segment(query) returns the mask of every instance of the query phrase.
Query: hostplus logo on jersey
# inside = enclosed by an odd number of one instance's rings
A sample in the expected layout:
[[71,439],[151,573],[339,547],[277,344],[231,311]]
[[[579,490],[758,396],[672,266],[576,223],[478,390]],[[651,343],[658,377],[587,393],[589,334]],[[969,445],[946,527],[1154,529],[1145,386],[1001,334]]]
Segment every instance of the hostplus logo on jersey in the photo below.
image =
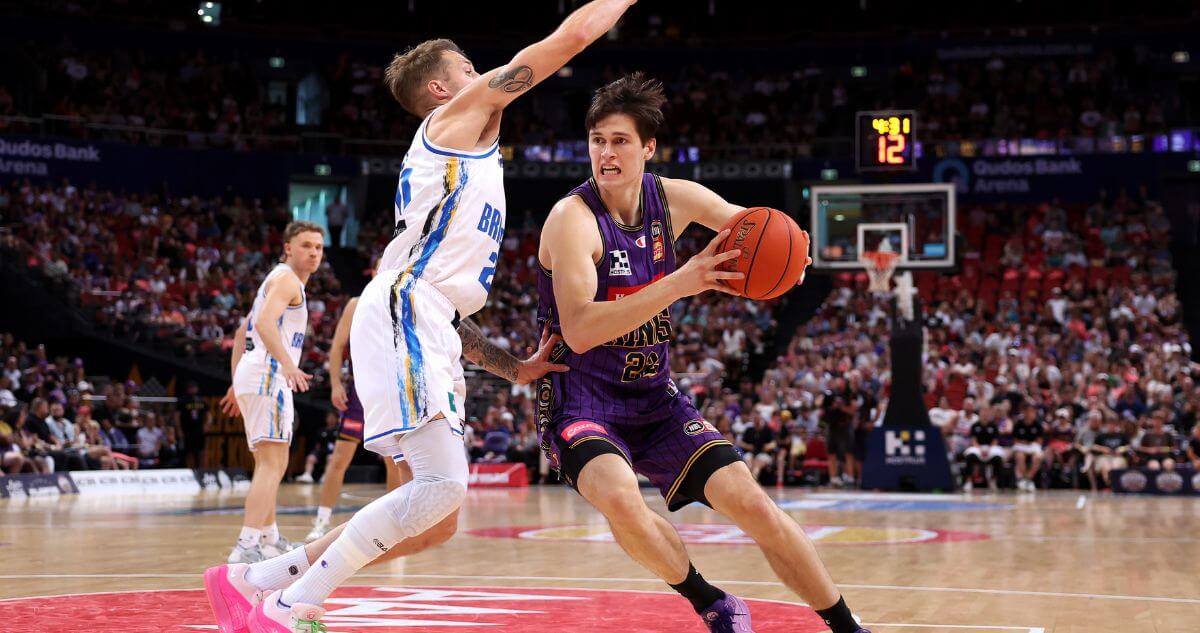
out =
[[610,254],[611,263],[609,273],[610,276],[632,276],[632,271],[628,252],[624,250],[612,250]]

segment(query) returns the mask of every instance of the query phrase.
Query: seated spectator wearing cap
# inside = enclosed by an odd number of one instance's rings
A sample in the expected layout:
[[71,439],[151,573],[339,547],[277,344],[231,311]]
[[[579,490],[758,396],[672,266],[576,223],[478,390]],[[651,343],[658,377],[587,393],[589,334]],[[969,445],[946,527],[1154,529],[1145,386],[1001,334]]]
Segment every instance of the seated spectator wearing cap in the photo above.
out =
[[1175,469],[1175,462],[1172,458],[1176,443],[1176,439],[1173,433],[1165,429],[1166,410],[1160,409],[1152,413],[1144,425],[1144,430],[1134,443],[1131,455],[1134,465],[1156,471],[1162,470],[1171,471]]
[[1075,449],[1075,441],[1077,430],[1073,421],[1071,409],[1067,407],[1061,407],[1055,410],[1047,433],[1047,444],[1045,452],[1045,463],[1047,469],[1052,469],[1055,464],[1060,466],[1062,477],[1067,481],[1071,482],[1073,486],[1077,486],[1078,466],[1082,453]]
[[1126,458],[1129,451],[1129,440],[1121,430],[1119,421],[1114,417],[1105,421],[1101,432],[1096,437],[1094,443],[1091,447],[1091,451],[1094,456],[1093,467],[1089,474],[1093,490],[1097,489],[1096,475],[1098,474],[1102,483],[1106,488],[1111,486],[1110,475],[1111,471],[1126,468],[1128,464]]
[[774,455],[778,446],[776,433],[768,426],[767,421],[760,412],[756,411],[751,414],[754,425],[744,429],[736,445],[744,450],[743,459],[750,468],[753,478],[757,481],[763,470],[774,461]]

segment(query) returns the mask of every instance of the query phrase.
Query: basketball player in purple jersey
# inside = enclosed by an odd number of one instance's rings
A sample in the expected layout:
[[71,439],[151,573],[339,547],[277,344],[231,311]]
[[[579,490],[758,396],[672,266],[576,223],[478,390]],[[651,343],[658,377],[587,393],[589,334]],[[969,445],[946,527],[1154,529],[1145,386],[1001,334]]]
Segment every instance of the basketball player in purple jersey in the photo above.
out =
[[544,225],[539,250],[539,319],[565,338],[551,359],[569,366],[570,372],[545,375],[537,385],[543,448],[564,479],[607,518],[616,539],[628,554],[687,598],[711,631],[738,633],[752,631],[747,604],[707,583],[690,563],[682,541],[668,522],[648,508],[639,490],[636,474],[645,475],[658,487],[672,512],[696,500],[727,516],[756,541],[782,582],[815,608],[835,633],[866,633],[857,624],[804,531],[765,494],[729,442],[703,417],[669,377],[668,350],[673,331],[669,306],[677,300],[709,290],[730,291],[721,280],[742,278],[742,274],[722,271],[720,264],[741,254],[736,251],[716,254],[724,230],[702,251],[678,267],[672,243],[693,221],[718,231],[741,209],[699,184],[645,173],[645,163],[653,154],[664,99],[660,83],[644,79],[640,73],[617,80],[597,92],[586,119],[593,177],[555,205]]

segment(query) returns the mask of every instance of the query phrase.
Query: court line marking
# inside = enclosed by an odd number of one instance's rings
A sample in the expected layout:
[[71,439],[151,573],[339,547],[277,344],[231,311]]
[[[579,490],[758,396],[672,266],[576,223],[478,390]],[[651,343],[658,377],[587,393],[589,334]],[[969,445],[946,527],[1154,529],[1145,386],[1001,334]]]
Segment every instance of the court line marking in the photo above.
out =
[[[1179,598],[1175,597],[1077,593],[974,588],[856,584],[838,584],[843,588],[895,591],[917,591],[949,593],[989,594],[1002,595],[1125,601],[1143,601],[1179,604],[1200,604],[1200,599]],[[353,578],[404,578],[427,579],[544,581],[548,580],[570,582],[611,582],[662,583],[658,578],[618,578],[474,575],[413,574],[403,573],[369,573],[357,574]],[[135,573],[131,574],[18,574],[0,575],[0,580],[77,579],[96,578],[200,578],[200,573]],[[736,584],[740,585],[782,587],[783,583],[775,581],[726,580],[709,580],[712,584]]]
[[885,627],[894,628],[921,628],[944,629],[985,630],[1017,631],[1023,633],[1045,633],[1045,629],[1041,627],[1009,626],[979,625],[926,624],[871,623],[864,623],[861,626]]

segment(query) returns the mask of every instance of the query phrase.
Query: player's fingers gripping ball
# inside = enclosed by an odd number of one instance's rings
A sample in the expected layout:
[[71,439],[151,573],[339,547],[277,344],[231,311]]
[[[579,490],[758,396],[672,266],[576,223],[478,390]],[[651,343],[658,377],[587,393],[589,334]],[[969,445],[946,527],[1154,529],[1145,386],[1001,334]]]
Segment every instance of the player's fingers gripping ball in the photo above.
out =
[[799,283],[808,261],[809,240],[794,220],[781,211],[765,207],[746,208],[733,217],[723,228],[730,230],[730,234],[718,247],[718,252],[740,249],[741,255],[722,264],[723,270],[744,273],[744,279],[722,281],[747,299],[763,300],[778,297]]

